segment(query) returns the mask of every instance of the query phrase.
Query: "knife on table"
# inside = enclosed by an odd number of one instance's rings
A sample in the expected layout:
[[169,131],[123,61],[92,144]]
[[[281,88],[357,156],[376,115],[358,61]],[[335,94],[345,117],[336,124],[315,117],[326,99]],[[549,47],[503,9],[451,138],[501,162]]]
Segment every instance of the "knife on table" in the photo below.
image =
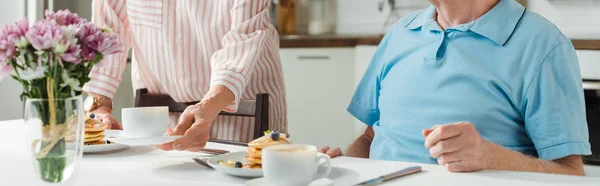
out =
[[420,166],[413,166],[388,174],[372,179],[356,184],[359,185],[373,185],[378,184],[391,179],[408,175],[415,173],[421,172],[422,171],[422,167]]

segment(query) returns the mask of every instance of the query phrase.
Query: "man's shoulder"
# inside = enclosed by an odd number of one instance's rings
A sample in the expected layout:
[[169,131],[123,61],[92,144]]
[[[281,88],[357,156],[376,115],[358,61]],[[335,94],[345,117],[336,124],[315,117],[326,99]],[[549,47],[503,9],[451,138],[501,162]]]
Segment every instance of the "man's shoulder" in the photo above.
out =
[[561,32],[557,26],[544,17],[536,13],[530,11],[526,11],[523,15],[517,27],[514,32],[514,36],[520,37],[520,39],[530,38],[530,42],[544,42],[545,45],[555,46],[563,42],[565,42],[566,36]]

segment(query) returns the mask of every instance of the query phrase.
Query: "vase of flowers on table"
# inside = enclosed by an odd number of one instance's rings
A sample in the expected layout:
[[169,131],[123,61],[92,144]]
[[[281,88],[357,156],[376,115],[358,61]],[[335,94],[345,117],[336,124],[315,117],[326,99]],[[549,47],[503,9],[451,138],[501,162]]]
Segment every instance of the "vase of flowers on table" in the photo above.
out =
[[46,11],[45,18],[30,25],[26,18],[11,25],[4,25],[0,27],[0,80],[9,76],[22,84],[23,92],[20,97],[25,103],[24,115],[28,149],[30,150],[37,176],[45,183],[68,183],[78,168],[78,163],[82,155],[84,123],[84,116],[81,97],[82,91],[81,87],[90,80],[88,75],[95,65],[102,65],[102,60],[104,56],[122,52],[123,47],[116,35],[108,29],[99,27],[69,11],[65,10],[56,12]]

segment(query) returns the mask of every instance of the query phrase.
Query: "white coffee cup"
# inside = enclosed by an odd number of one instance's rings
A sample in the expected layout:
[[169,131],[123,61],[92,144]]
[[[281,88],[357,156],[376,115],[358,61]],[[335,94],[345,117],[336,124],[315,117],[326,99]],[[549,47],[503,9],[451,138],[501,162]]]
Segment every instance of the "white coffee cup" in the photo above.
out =
[[127,137],[133,138],[152,137],[163,136],[165,133],[168,125],[169,119],[169,112],[168,107],[137,107],[135,108],[123,108],[122,113],[123,135]]
[[331,164],[330,157],[322,153],[318,153],[316,147],[311,145],[289,144],[278,145],[267,147],[262,150],[262,167],[264,176],[269,183],[276,185],[303,186],[309,185],[313,181],[317,179],[323,178],[328,176],[331,170]]

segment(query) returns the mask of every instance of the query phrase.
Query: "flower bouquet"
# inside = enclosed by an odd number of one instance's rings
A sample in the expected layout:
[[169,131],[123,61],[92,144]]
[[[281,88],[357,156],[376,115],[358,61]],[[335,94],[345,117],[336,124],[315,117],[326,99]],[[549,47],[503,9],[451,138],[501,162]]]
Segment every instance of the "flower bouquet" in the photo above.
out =
[[108,29],[99,27],[66,10],[56,12],[46,11],[45,18],[30,26],[26,18],[11,25],[4,25],[0,27],[0,81],[6,76],[10,76],[22,84],[23,90],[20,100],[25,100],[25,123],[30,139],[31,148],[36,168],[43,181],[53,183],[65,181],[77,167],[71,167],[69,160],[81,158],[83,129],[83,110],[81,104],[82,85],[90,80],[88,76],[94,65],[102,65],[102,60],[104,56],[122,52],[122,45],[115,35]]

